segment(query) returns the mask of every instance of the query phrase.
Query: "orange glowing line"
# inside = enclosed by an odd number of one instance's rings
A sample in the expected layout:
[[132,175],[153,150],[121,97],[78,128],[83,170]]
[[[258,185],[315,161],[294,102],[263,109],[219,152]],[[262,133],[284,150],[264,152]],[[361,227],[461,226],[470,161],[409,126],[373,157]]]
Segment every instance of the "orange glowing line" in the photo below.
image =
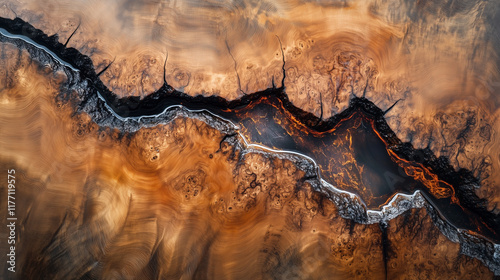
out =
[[[379,132],[375,126],[374,120],[366,116],[361,113],[361,118],[369,123],[377,136],[384,144],[388,153],[394,162],[395,162],[402,167],[407,175],[422,183],[435,198],[439,199],[446,198],[450,198],[452,202],[460,206],[459,201],[455,194],[455,190],[452,185],[442,180],[428,168],[419,163],[416,163],[405,160],[396,155],[394,151],[389,148],[390,145]],[[284,108],[283,100],[278,100],[278,103],[269,102],[269,97],[265,97],[259,101],[261,102],[265,102],[284,114],[290,121],[290,127],[284,127],[289,135],[294,134],[292,127],[308,134],[319,136],[334,132],[343,124],[355,116],[359,116],[360,112],[355,112],[347,117],[337,122],[335,126],[328,130],[320,132],[309,127],[290,112]],[[247,105],[245,110],[256,106],[259,102],[254,101]],[[349,148],[352,149],[352,137],[348,137]],[[281,121],[275,118],[276,123],[283,125]],[[235,113],[241,112],[241,109],[234,110]],[[386,201],[389,202],[393,195]],[[260,121],[250,118],[256,122]]]
[[[452,203],[459,205],[463,209],[459,202],[458,198],[456,197],[454,187],[450,184],[444,181],[439,179],[437,175],[432,172],[421,164],[419,163],[413,163],[407,160],[403,159],[396,155],[394,151],[389,148],[389,145],[377,130],[373,121],[369,120],[370,123],[377,136],[383,141],[389,154],[394,161],[405,170],[405,173],[409,176],[422,183],[426,186],[431,194],[438,199],[450,197]],[[440,184],[446,185],[446,187],[441,187]]]

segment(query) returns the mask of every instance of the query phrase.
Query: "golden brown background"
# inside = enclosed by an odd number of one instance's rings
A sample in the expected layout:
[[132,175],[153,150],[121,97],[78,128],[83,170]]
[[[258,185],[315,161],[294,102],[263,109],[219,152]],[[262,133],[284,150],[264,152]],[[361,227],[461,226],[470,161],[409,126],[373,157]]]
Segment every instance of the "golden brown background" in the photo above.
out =
[[[379,224],[361,225],[340,217],[336,205],[303,181],[304,173],[290,158],[249,148],[236,149],[239,143],[219,145],[225,134],[199,120],[185,117],[134,133],[98,126],[86,113],[76,114],[71,104],[58,103],[54,98],[69,79],[63,72],[41,63],[9,43],[2,43],[0,78],[0,160],[3,170],[14,168],[18,171],[19,231],[18,279],[172,279],[427,279],[446,278],[473,279],[494,278],[493,273],[479,261],[460,253],[460,244],[452,242],[439,231],[425,208],[414,209],[388,222],[389,252],[385,268]],[[7,1],[0,5],[0,16],[10,18],[18,16],[50,35],[56,33],[63,44],[80,23],[68,45],[91,57],[97,72],[113,62],[100,78],[117,96],[145,96],[163,85],[163,63],[168,54],[166,81],[177,90],[193,95],[218,95],[231,100],[282,83],[282,43],[286,65],[286,92],[295,105],[325,119],[347,108],[350,97],[364,94],[383,110],[398,102],[385,118],[400,140],[411,142],[416,148],[428,147],[438,156],[447,156],[454,168],[469,168],[482,182],[477,195],[487,198],[490,211],[500,202],[499,77],[498,46],[500,33],[497,1],[105,1]],[[0,209],[6,209],[6,200],[0,200]]]

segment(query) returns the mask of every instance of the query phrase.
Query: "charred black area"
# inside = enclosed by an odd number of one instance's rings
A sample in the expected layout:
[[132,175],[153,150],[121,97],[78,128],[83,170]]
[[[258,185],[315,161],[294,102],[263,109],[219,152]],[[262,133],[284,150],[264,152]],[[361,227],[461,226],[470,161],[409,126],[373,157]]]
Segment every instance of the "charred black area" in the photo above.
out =
[[[403,143],[389,127],[384,117],[385,112],[366,98],[355,97],[351,99],[349,108],[328,119],[320,118],[295,106],[288,98],[284,86],[271,88],[258,92],[244,95],[239,99],[230,101],[217,96],[190,96],[176,90],[165,82],[161,88],[142,99],[135,97],[119,98],[104,85],[95,70],[91,59],[74,48],[68,48],[59,42],[57,35],[49,36],[20,18],[10,19],[0,18],[0,27],[13,34],[22,35],[45,47],[80,71],[81,78],[90,82],[90,95],[99,93],[115,113],[122,117],[137,117],[159,114],[170,106],[181,105],[191,110],[207,110],[216,115],[242,125],[251,141],[279,149],[296,151],[309,156],[316,160],[326,180],[330,179],[327,165],[333,155],[325,152],[322,148],[328,149],[332,140],[339,136],[331,131],[341,131],[343,126],[352,126],[349,122],[366,121],[374,124],[365,131],[378,134],[381,139],[376,145],[385,144],[384,152],[377,151],[371,159],[358,156],[357,160],[366,161],[366,165],[375,166],[379,164],[374,158],[384,157],[387,165],[393,164],[391,173],[398,173],[394,162],[390,163],[388,151],[393,151],[399,158],[422,165],[437,175],[439,179],[452,185],[459,205],[452,203],[450,198],[435,198],[420,184],[414,180],[409,187],[397,186],[393,189],[379,189],[375,196],[379,196],[380,201],[376,200],[375,206],[397,192],[407,193],[417,189],[422,190],[436,207],[445,220],[455,227],[470,230],[495,242],[500,242],[500,217],[487,210],[486,200],[478,197],[474,191],[480,181],[468,170],[462,169],[455,171],[447,158],[435,156],[430,149],[414,149],[411,143]],[[266,127],[265,131],[271,132],[276,135],[262,135],[262,131],[258,131],[259,124]],[[262,122],[256,121],[263,114],[267,114]],[[284,123],[273,122],[275,118],[282,119]],[[372,146],[365,146],[363,150],[369,152]],[[406,175],[405,180],[411,180]]]
[[386,222],[381,222],[380,224],[379,222],[379,227],[382,233],[381,236],[381,240],[383,256],[385,275],[386,280],[387,278],[387,273],[388,269],[387,265],[389,258],[389,245],[390,247],[387,231],[388,226]]

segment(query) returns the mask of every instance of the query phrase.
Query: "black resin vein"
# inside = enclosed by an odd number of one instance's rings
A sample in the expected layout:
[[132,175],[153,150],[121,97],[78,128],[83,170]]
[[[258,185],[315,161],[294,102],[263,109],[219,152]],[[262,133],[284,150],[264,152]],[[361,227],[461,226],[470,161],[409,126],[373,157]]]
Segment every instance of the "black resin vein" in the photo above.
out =
[[[0,26],[13,34],[23,35],[44,46],[80,71],[81,78],[91,83],[92,94],[99,94],[104,98],[107,105],[118,115],[122,117],[136,117],[156,115],[173,105],[181,105],[191,110],[207,110],[216,115],[237,122],[242,118],[237,112],[247,111],[257,106],[267,105],[266,109],[281,111],[282,115],[290,114],[303,130],[302,137],[320,138],[325,135],[345,120],[356,114],[374,122],[374,127],[387,145],[387,149],[391,150],[400,158],[421,164],[434,172],[441,179],[454,186],[455,194],[465,211],[444,217],[454,225],[458,224],[472,231],[476,229],[474,220],[481,220],[486,226],[481,233],[474,231],[478,234],[485,236],[495,242],[500,242],[500,217],[488,211],[486,207],[486,200],[479,198],[474,191],[474,186],[479,184],[478,179],[473,176],[471,171],[462,169],[456,172],[445,157],[436,158],[430,149],[416,150],[411,144],[400,141],[385,121],[384,114],[394,106],[397,102],[385,112],[364,97],[355,97],[351,99],[349,107],[342,112],[327,119],[320,118],[295,106],[289,99],[284,89],[285,71],[285,61],[283,56],[283,74],[282,85],[278,88],[274,87],[262,91],[244,95],[238,99],[229,101],[219,96],[191,96],[176,90],[165,82],[158,90],[142,99],[138,97],[131,97],[119,98],[108,89],[99,78],[100,73],[96,73],[91,59],[74,48],[69,48],[58,42],[57,36],[48,36],[28,23],[19,18],[13,20],[0,18]],[[310,155],[311,151],[305,151],[293,141],[277,149],[293,150]],[[435,199],[434,204],[442,214],[448,211],[459,211],[456,209],[447,209],[444,205]],[[319,158],[312,156],[316,161]]]

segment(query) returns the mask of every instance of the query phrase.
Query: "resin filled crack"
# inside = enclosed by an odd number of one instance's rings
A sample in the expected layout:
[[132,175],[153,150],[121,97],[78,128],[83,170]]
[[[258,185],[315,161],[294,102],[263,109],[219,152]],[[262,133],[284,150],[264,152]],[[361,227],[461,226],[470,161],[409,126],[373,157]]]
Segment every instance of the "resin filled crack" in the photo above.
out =
[[[119,99],[105,87],[95,72],[91,60],[74,49],[68,48],[57,42],[57,37],[49,37],[18,18],[13,20],[1,19],[0,26],[11,33],[24,36],[43,46],[67,63],[71,70],[78,70],[81,89],[77,108],[90,114],[99,125],[116,127],[126,131],[134,131],[145,125],[150,126],[182,114],[202,119],[229,135],[235,135],[233,123],[241,124],[244,136],[251,142],[282,150],[290,150],[313,158],[321,170],[322,177],[331,184],[335,174],[328,168],[334,148],[331,144],[336,141],[344,142],[351,139],[354,143],[341,147],[345,150],[353,148],[355,161],[373,169],[371,175],[385,179],[388,175],[394,184],[381,184],[364,194],[356,189],[348,190],[360,194],[368,208],[376,209],[381,206],[393,202],[395,193],[413,193],[420,189],[436,210],[436,222],[442,218],[449,226],[441,226],[442,232],[446,227],[466,229],[498,242],[499,225],[498,217],[487,211],[484,202],[473,193],[478,181],[466,170],[454,171],[445,158],[437,158],[428,150],[414,150],[410,144],[400,142],[384,120],[384,112],[365,98],[352,98],[350,108],[326,121],[296,107],[288,99],[283,86],[244,96],[238,100],[228,101],[219,97],[189,96],[174,89],[165,83],[159,90],[143,99],[133,98]],[[349,217],[359,222],[369,222],[359,214]],[[388,173],[382,175],[378,169],[380,161]],[[62,94],[60,98],[73,102],[73,96]],[[318,182],[315,172],[310,171],[311,180]],[[347,207],[352,209],[356,203],[350,198]],[[373,146],[377,146],[375,155],[368,156]],[[451,240],[464,239],[450,237],[451,233],[446,234]],[[364,210],[365,206],[360,202],[358,208]],[[345,133],[354,127],[356,131]],[[427,177],[434,174],[438,179]],[[227,137],[227,141],[235,137]]]

